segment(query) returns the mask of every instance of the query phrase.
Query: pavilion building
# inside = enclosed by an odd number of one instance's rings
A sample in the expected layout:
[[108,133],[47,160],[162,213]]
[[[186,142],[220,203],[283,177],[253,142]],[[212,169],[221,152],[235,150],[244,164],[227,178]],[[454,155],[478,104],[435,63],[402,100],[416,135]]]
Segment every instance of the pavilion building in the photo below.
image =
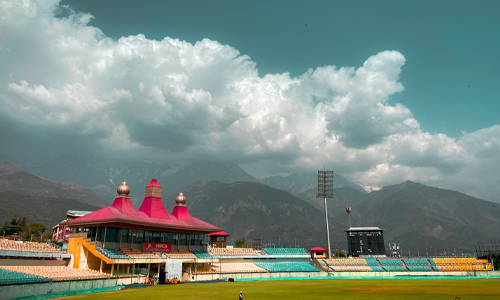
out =
[[147,263],[148,274],[151,267],[158,268],[158,274],[165,264],[170,254],[183,253],[191,253],[195,251],[206,252],[209,239],[208,234],[221,231],[222,229],[191,216],[186,205],[186,199],[181,192],[176,199],[176,204],[170,216],[166,211],[161,198],[161,187],[154,178],[146,188],[146,195],[139,209],[134,208],[129,196],[130,190],[125,181],[117,190],[117,195],[112,206],[106,207],[73,220],[65,221],[63,225],[70,229],[68,244],[68,253],[73,255],[73,267],[79,269],[91,269],[107,273],[115,274],[130,273],[130,269],[135,272],[136,267],[144,269]]

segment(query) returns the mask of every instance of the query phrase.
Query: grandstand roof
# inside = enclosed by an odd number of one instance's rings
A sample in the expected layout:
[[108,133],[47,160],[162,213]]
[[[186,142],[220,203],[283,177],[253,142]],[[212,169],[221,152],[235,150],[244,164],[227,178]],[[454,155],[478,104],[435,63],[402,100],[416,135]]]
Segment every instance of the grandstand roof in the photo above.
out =
[[[176,206],[171,215],[167,213],[160,198],[154,197],[145,197],[143,202],[139,211],[135,210],[129,197],[122,195],[117,195],[112,205],[73,220],[64,223],[69,227],[94,226],[127,226],[133,228],[139,228],[161,230],[170,229],[184,231],[189,231],[204,232],[208,233],[221,231],[223,229],[193,217],[189,213],[186,207]],[[156,180],[152,180],[148,186],[160,187]]]
[[352,227],[344,231],[347,231],[345,232],[356,231],[382,231],[385,229],[381,229],[377,227]]
[[215,232],[208,235],[210,236],[230,236],[229,234],[223,231],[218,231],[220,232]]

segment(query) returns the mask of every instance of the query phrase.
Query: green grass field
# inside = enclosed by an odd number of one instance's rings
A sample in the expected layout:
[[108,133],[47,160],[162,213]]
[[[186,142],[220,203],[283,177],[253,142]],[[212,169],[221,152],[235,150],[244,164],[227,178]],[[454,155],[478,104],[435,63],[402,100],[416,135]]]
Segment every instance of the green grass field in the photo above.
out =
[[351,279],[327,279],[325,280],[294,280],[272,281],[257,281],[182,284],[140,288],[60,298],[58,299],[91,299],[95,300],[104,299],[108,300],[117,299],[184,299],[188,300],[195,299],[219,300],[232,299],[238,299],[239,290],[243,290],[244,300],[257,299],[453,299],[459,296],[461,300],[468,299],[500,299],[500,279]]

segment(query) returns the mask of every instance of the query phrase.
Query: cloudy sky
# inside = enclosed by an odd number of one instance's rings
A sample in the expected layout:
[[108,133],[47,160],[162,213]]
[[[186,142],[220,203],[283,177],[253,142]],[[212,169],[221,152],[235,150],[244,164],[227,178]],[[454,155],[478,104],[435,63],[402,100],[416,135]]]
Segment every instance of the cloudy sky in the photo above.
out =
[[499,2],[417,1],[403,4],[398,1],[209,1],[58,1],[0,0],[0,160],[7,161],[52,157],[70,153],[157,160],[180,164],[203,160],[234,161],[257,177],[321,168],[324,164],[353,181],[374,187],[410,180],[459,191],[488,200],[500,201],[500,39]]

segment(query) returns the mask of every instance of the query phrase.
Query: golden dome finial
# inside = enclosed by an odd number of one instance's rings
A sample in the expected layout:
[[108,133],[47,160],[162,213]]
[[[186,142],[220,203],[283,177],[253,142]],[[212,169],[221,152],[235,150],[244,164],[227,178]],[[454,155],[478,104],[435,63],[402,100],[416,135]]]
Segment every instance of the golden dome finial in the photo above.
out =
[[119,197],[128,197],[128,196],[130,192],[130,188],[125,181],[123,181],[121,186],[118,187],[117,192]]
[[186,199],[182,192],[176,197],[175,202],[176,200],[176,206],[186,206],[185,203],[186,203]]

